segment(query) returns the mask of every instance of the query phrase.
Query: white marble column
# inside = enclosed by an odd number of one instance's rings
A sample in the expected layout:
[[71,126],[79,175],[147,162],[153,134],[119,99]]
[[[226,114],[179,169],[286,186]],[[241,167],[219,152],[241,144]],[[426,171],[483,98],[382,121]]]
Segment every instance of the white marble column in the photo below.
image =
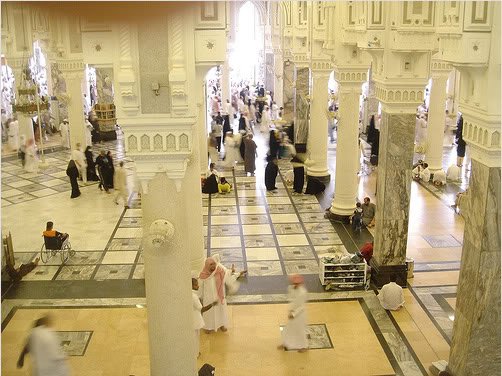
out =
[[283,106],[283,89],[284,81],[283,83],[284,67],[283,57],[282,53],[274,54],[274,100],[279,107]]
[[[150,372],[151,376],[167,375],[196,375],[196,354],[191,296],[190,245],[187,239],[193,236],[192,230],[191,215],[185,207],[187,193],[182,189],[179,193],[173,180],[167,178],[167,174],[157,174],[148,184],[148,191],[142,194],[144,245],[145,279],[147,312],[149,332]],[[161,238],[167,234],[162,225],[150,226],[157,220],[170,223],[174,228],[172,237]],[[184,178],[183,185],[187,185],[191,182]],[[151,238],[151,234],[156,234],[156,239]],[[159,229],[152,232],[152,227]]]
[[338,82],[339,86],[338,97],[339,95],[339,118],[337,130],[336,166],[334,195],[330,211],[333,215],[344,217],[352,215],[355,207],[358,185],[357,175],[359,168],[359,149],[358,145],[359,129],[358,119],[359,105],[359,100],[361,89],[361,82],[346,83]]
[[[193,149],[190,160],[186,168],[184,181],[190,183],[184,183],[183,189],[184,195],[183,194],[184,201],[183,206],[190,217],[189,223],[190,223],[191,234],[186,237],[187,247],[190,253],[190,262],[191,270],[200,271],[202,269],[206,255],[204,248],[203,217],[202,194],[200,180],[201,174],[200,167],[204,162],[205,168],[202,173],[207,172],[207,142],[205,142],[206,147],[206,151]],[[196,128],[199,128],[199,123],[195,123],[192,133],[194,146],[202,143],[199,141],[200,135]]]
[[198,143],[193,143],[198,145],[199,150],[198,157],[199,155],[198,161],[200,169],[200,174],[205,174],[208,168],[208,149],[207,140],[208,136],[207,125],[207,105],[206,101],[207,99],[205,89],[206,84],[205,79],[208,69],[204,67],[198,67],[196,70],[196,74],[195,87],[197,91],[195,96],[197,103],[197,109],[198,113],[197,118],[197,128],[193,134],[197,133],[197,137]]
[[83,150],[87,146],[86,142],[83,99],[82,90],[82,82],[84,78],[84,68],[83,63],[76,69],[70,70],[64,70],[63,73],[66,84],[66,91],[69,97],[68,110],[68,118],[70,129],[70,140],[71,148],[75,147],[76,143],[81,143]]
[[315,177],[328,178],[330,176],[327,163],[327,153],[328,125],[327,115],[328,89],[329,71],[312,71],[312,92],[310,110],[310,125],[308,137],[307,150],[310,153],[309,158],[312,163],[307,169],[307,175]]
[[230,81],[229,66],[228,59],[229,53],[227,53],[227,57],[225,63],[221,65],[221,91],[222,95],[221,102],[223,106],[224,102],[225,104],[227,99],[231,101],[230,85]]
[[445,117],[446,83],[448,77],[447,72],[432,72],[432,84],[430,94],[430,103],[428,115],[427,134],[427,145],[426,149],[425,160],[429,165],[429,169],[433,172],[442,169],[444,129],[445,125]]

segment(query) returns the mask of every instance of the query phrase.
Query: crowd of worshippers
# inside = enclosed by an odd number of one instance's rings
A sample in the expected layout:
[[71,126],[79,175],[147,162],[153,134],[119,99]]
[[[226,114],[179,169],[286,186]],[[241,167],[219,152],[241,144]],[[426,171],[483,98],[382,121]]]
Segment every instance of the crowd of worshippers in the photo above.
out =
[[[219,330],[225,333],[228,329],[227,294],[235,294],[239,290],[240,284],[239,279],[246,276],[247,271],[236,272],[234,265],[229,269],[222,264],[219,255],[214,255],[206,259],[203,269],[200,273],[192,273],[192,293],[194,328],[194,333],[196,341],[198,354],[200,355],[200,329],[204,330],[207,335]],[[303,275],[295,274],[289,276],[288,299],[290,303],[288,311],[288,322],[281,333],[282,337],[279,349],[304,351],[308,349],[306,305],[307,301],[307,291],[305,287]]]
[[[211,107],[212,116],[211,129],[208,139],[208,155],[211,164],[221,161],[221,166],[226,170],[233,170],[236,163],[244,163],[244,170],[248,176],[254,176],[256,168],[257,146],[253,138],[255,133],[259,132],[268,142],[267,165],[265,171],[265,185],[268,191],[277,191],[276,180],[279,172],[278,159],[291,159],[292,171],[285,180],[293,183],[293,194],[302,194],[305,181],[305,172],[304,167],[310,165],[307,156],[296,152],[293,142],[294,138],[294,124],[285,125],[282,116],[283,108],[278,106],[274,100],[272,92],[266,90],[262,85],[258,85],[254,91],[250,89],[249,85],[244,85],[240,87],[234,87],[232,94],[232,101],[227,100],[222,104],[217,95],[213,96]],[[222,183],[223,172],[215,174],[214,164],[208,171],[203,183],[203,193],[221,193],[218,186]],[[305,193],[316,194],[324,191],[325,185],[319,180],[313,178],[308,181]],[[238,132],[234,133],[232,122],[238,117]]]
[[114,164],[114,158],[111,151],[100,150],[99,154],[95,159],[91,145],[87,146],[83,152],[80,143],[77,143],[75,148],[72,150],[70,160],[67,167],[66,173],[70,180],[72,190],[71,193],[71,198],[78,198],[81,194],[79,180],[83,186],[88,185],[88,182],[98,182],[98,189],[109,194],[114,190],[114,201],[118,206],[121,197],[125,208],[129,208],[128,202],[127,174],[124,165],[124,161],[120,161],[116,168]]

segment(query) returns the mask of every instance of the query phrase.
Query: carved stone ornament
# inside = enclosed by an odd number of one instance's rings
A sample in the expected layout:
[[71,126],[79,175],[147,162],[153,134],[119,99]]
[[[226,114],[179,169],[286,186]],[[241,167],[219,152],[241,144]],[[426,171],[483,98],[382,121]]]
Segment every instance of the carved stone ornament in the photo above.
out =
[[145,240],[147,244],[157,249],[158,249],[166,245],[166,243],[172,239],[175,233],[175,229],[172,223],[165,219],[157,219],[150,225],[149,229],[148,234]]

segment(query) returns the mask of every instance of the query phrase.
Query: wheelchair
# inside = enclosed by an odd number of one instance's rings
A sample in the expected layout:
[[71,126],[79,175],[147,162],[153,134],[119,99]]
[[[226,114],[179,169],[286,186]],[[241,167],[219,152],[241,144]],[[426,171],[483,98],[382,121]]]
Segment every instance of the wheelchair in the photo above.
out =
[[58,253],[60,253],[61,261],[63,263],[65,263],[69,257],[74,255],[76,251],[71,248],[71,244],[69,240],[69,237],[64,240],[59,237],[48,237],[44,236],[44,242],[41,248],[40,253],[41,259],[43,263],[47,263],[47,261]]

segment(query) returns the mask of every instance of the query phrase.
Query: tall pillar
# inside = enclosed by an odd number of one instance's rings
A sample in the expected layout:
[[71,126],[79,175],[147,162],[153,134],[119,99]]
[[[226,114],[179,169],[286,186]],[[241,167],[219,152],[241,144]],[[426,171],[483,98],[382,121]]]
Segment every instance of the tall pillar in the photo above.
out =
[[501,212],[500,205],[501,172],[500,167],[490,167],[473,159],[468,198],[469,210],[465,210],[466,218],[461,264],[457,294],[453,335],[448,367],[453,375],[499,375],[501,371],[500,336],[501,331],[500,320],[501,315],[500,304],[501,300],[500,271],[501,254],[500,227]]
[[280,50],[276,50],[276,52],[274,55],[274,100],[279,107],[283,106],[283,88],[284,84],[283,80],[284,70],[284,65],[282,52]]
[[330,72],[325,70],[312,70],[312,94],[310,110],[310,127],[308,137],[308,144],[307,149],[310,154],[309,158],[312,163],[307,169],[307,175],[320,178],[324,178],[329,180],[330,176],[327,163],[327,140],[328,136],[327,127],[328,120],[327,120],[328,84],[329,76]]
[[199,156],[198,160],[200,169],[200,174],[205,174],[208,168],[208,149],[207,140],[208,136],[207,125],[207,108],[205,88],[206,83],[205,81],[205,77],[208,71],[208,67],[196,67],[196,78],[195,82],[197,106],[198,115],[196,124],[197,124],[194,134],[197,133],[197,137],[199,149]]
[[[350,81],[340,80],[341,72],[337,70],[335,76],[339,86],[338,92],[339,102],[339,118],[337,130],[336,166],[334,195],[330,211],[335,217],[346,218],[352,214],[355,207],[355,200],[357,195],[358,185],[357,175],[359,167],[359,149],[358,145],[359,131],[358,117],[359,107],[359,100],[362,81]],[[346,72],[343,76],[350,77],[350,72]]]
[[228,98],[231,102],[230,83],[230,72],[228,58],[229,53],[227,53],[227,57],[225,63],[221,65],[221,90],[222,96],[221,101],[222,105],[225,103]]
[[397,275],[399,285],[406,285],[406,263],[405,265],[408,231],[412,165],[413,163],[416,107],[419,102],[407,106],[391,103],[382,103],[382,120],[380,130],[380,142],[378,164],[377,193],[376,228],[374,243],[374,256],[371,261],[373,282],[379,287],[389,282],[390,274],[393,273]]
[[375,83],[373,80],[373,66],[371,66],[369,70],[368,81],[368,94],[366,106],[367,110],[366,111],[366,116],[364,125],[363,123],[364,128],[363,131],[366,132],[366,127],[369,123],[372,115],[377,115],[378,111],[378,105],[379,101],[376,97],[375,88]]
[[69,98],[68,107],[68,119],[70,127],[70,144],[73,149],[77,143],[81,143],[83,150],[87,146],[86,142],[83,99],[82,90],[81,86],[84,79],[84,71],[85,67],[82,61],[66,61],[60,61],[59,64],[66,82],[66,92]]
[[[448,76],[449,70],[443,69],[445,70],[432,70],[432,84],[430,94],[430,103],[428,117],[427,143],[425,159],[429,166],[429,169],[433,172],[442,169],[444,129],[445,125],[445,117],[446,83]],[[447,63],[433,62],[436,64],[441,64],[447,67]]]
[[[196,353],[193,326],[191,295],[190,264],[187,260],[190,250],[190,243],[186,241],[192,236],[191,214],[180,202],[186,202],[187,193],[183,190],[178,190],[174,181],[159,173],[148,183],[148,189],[143,191],[142,198],[146,301],[149,333],[150,374],[154,376],[161,375],[196,375]],[[193,182],[184,179],[183,184],[187,187]]]

